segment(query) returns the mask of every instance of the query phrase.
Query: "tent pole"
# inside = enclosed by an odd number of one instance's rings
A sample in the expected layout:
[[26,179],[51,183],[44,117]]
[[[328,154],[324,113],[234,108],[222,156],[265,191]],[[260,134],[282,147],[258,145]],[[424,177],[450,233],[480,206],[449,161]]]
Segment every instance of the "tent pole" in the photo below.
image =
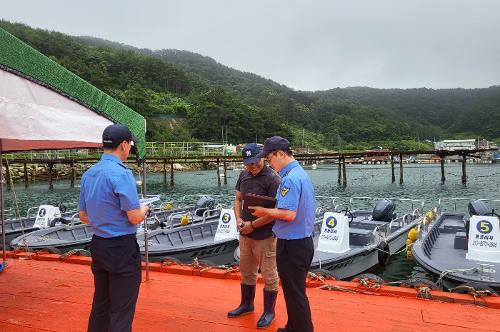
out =
[[2,226],[1,225],[2,231],[2,249],[3,253],[2,258],[2,263],[5,263],[6,259],[6,254],[5,250],[6,244],[5,234],[4,215],[4,199],[3,192],[4,194],[3,183],[4,178],[3,175],[3,161],[1,139],[0,141],[0,219]]
[[142,165],[142,184],[142,192],[145,198],[147,196],[146,191],[147,187],[146,186],[146,162],[145,159]]
[[[148,237],[148,231],[147,216],[145,216],[144,223],[144,231],[145,253],[145,261],[146,281],[149,281],[149,258]],[[146,195],[146,161],[144,161],[142,165],[143,170],[142,175],[142,190],[143,196],[145,199]]]

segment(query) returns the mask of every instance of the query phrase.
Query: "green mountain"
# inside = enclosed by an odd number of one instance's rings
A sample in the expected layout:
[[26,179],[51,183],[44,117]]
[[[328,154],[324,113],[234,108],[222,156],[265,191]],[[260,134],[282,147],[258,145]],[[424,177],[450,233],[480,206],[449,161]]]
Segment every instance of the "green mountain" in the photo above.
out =
[[290,137],[294,146],[306,145],[318,149],[353,149],[381,145],[392,148],[420,148],[425,146],[418,141],[458,137],[482,137],[490,139],[500,139],[500,85],[484,89],[447,89],[441,90],[425,89],[376,89],[360,87],[311,92],[298,91],[251,73],[242,72],[223,65],[208,57],[187,51],[171,50],[152,51],[91,37],[75,37],[0,20],[0,26],[107,93],[111,95],[146,117],[148,121],[147,139],[155,141],[221,140],[221,128],[227,131],[228,141],[237,143],[257,140],[261,142],[267,137],[278,134]]

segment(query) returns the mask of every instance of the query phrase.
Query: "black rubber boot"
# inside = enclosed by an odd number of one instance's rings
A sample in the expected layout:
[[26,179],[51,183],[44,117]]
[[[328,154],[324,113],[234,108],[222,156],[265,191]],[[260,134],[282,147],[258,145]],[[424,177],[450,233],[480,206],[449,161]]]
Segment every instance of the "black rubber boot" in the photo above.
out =
[[258,321],[257,326],[259,328],[263,328],[269,326],[274,319],[275,317],[275,306],[278,292],[276,291],[269,291],[264,289],[263,291],[264,297],[264,312]]
[[254,303],[255,291],[256,285],[251,285],[241,284],[241,301],[240,306],[233,310],[228,312],[228,317],[231,318],[237,317],[254,311]]

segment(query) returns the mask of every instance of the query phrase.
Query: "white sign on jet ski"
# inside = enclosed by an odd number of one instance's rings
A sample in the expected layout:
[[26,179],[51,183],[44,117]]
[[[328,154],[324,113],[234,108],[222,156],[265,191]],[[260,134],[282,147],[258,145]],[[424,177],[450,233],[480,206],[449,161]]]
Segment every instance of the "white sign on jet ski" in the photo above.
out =
[[470,220],[470,226],[468,246],[468,251],[466,257],[468,259],[500,263],[500,230],[499,219],[494,216],[472,216]]
[[59,218],[61,218],[61,213],[59,207],[50,205],[41,205],[38,210],[36,219],[35,220],[34,227],[38,227],[38,228],[42,229],[50,227],[54,219]]
[[324,215],[321,232],[319,237],[317,250],[334,253],[343,253],[349,250],[349,225],[347,217],[343,214],[339,213],[326,212]]
[[239,233],[237,228],[235,215],[233,209],[222,209],[220,216],[217,230],[214,239],[215,242],[228,239],[232,239],[237,238]]

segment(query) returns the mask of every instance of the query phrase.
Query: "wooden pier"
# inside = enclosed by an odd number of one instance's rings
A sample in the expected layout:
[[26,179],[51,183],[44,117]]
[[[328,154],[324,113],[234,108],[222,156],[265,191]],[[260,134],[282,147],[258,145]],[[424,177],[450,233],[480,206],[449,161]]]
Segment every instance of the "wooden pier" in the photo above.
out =
[[[330,161],[334,164],[338,164],[338,184],[345,187],[348,181],[346,164],[369,162],[385,163],[391,165],[391,182],[396,182],[395,164],[399,162],[399,183],[404,184],[404,169],[405,157],[419,155],[428,155],[436,157],[435,161],[440,163],[441,171],[441,183],[445,183],[445,158],[450,157],[458,157],[462,165],[462,173],[461,180],[462,184],[467,184],[467,171],[466,167],[468,158],[479,158],[478,153],[492,151],[489,149],[478,149],[474,150],[457,150],[453,151],[443,150],[390,151],[386,150],[378,151],[338,152],[314,154],[296,154],[295,158],[305,164],[311,164],[323,161]],[[170,173],[169,187],[174,187],[174,180],[175,164],[199,164],[206,168],[211,164],[215,166],[217,186],[227,185],[227,175],[228,163],[241,163],[242,159],[238,156],[159,156],[150,157],[145,161],[147,165],[157,166],[162,164],[161,171],[163,175],[163,189],[167,188],[167,174]],[[26,187],[30,186],[28,165],[47,165],[47,180],[49,189],[53,189],[54,174],[54,165],[65,165],[69,170],[70,187],[74,187],[77,175],[75,165],[82,164],[94,164],[99,159],[86,157],[87,158],[25,159],[9,158],[4,160],[3,164],[5,171],[8,190],[12,181],[11,166],[16,165],[23,165],[23,181]],[[133,161],[128,161],[129,165],[134,165]]]

